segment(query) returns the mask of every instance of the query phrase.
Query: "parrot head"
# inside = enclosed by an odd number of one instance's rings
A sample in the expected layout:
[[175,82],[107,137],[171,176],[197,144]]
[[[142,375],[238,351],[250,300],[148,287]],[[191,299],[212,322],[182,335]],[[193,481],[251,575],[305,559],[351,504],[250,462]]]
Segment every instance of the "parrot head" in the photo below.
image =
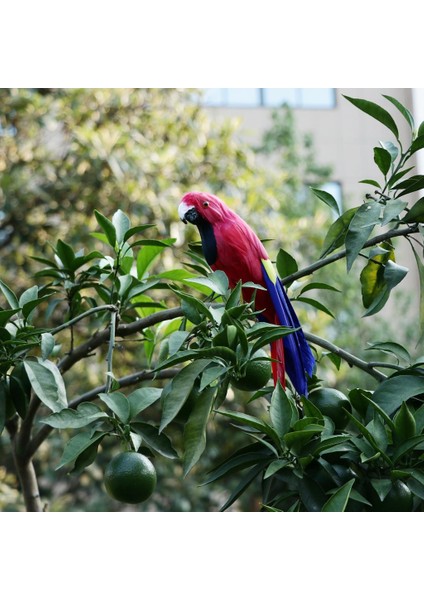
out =
[[206,223],[213,225],[221,221],[227,216],[230,209],[217,197],[211,194],[200,192],[189,192],[183,196],[178,209],[179,218],[186,224],[188,222],[198,226],[199,228]]
[[233,213],[219,198],[211,194],[200,192],[189,192],[183,196],[179,205],[178,210],[179,217],[185,224],[190,223],[197,226],[201,237],[203,253],[207,261],[210,265],[214,265],[217,260],[218,256],[217,244],[215,232],[215,227],[219,227],[219,224],[227,218]]

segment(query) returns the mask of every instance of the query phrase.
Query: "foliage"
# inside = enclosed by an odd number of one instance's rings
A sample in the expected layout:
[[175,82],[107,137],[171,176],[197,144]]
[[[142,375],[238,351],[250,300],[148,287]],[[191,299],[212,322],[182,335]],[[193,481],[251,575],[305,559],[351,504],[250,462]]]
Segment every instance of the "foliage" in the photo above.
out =
[[[248,397],[232,389],[231,381],[244,377],[257,352],[273,341],[290,333],[289,329],[257,321],[254,304],[255,284],[240,284],[230,290],[224,272],[211,273],[195,244],[186,253],[184,269],[152,268],[174,248],[175,238],[154,234],[146,206],[142,225],[133,225],[126,212],[117,208],[110,218],[98,209],[93,211],[96,231],[86,238],[96,248],[86,252],[62,235],[48,253],[34,258],[42,267],[35,275],[37,284],[15,292],[9,281],[0,281],[3,300],[0,312],[0,429],[11,437],[11,447],[27,510],[41,510],[35,466],[47,437],[55,438],[63,448],[55,467],[82,477],[90,466],[109,463],[108,449],[118,446],[150,456],[152,460],[179,463],[182,476],[190,477],[207,453],[213,428],[234,428],[231,450],[209,473],[204,484],[222,480],[233,490],[221,509],[243,501],[247,488],[260,482],[260,507],[270,510],[331,511],[356,510],[422,510],[424,497],[423,434],[424,362],[412,358],[412,351],[389,339],[373,343],[369,350],[391,360],[367,361],[314,334],[306,333],[318,357],[318,370],[310,382],[311,398],[297,397],[291,386],[265,386]],[[276,267],[286,286],[306,276],[343,260],[351,274],[360,256],[367,259],[358,279],[367,316],[376,315],[405,276],[405,269],[397,263],[393,240],[399,236],[409,241],[424,281],[420,239],[416,237],[424,218],[422,198],[415,202],[414,193],[424,188],[424,175],[409,176],[409,159],[422,147],[423,125],[416,129],[409,111],[392,98],[387,98],[411,125],[411,137],[404,150],[395,120],[385,109],[365,100],[347,99],[387,126],[397,143],[385,142],[373,152],[384,181],[364,180],[377,189],[364,203],[338,215],[327,232],[320,259],[299,270],[297,260],[282,249],[277,256]],[[336,396],[322,378],[330,361],[337,369],[343,361],[375,379],[374,389],[352,388],[342,402],[334,405],[333,417],[323,409],[322,398],[331,404]],[[309,294],[316,291],[337,292],[334,282],[327,278],[292,286],[292,300],[332,319],[332,310]],[[94,367],[92,387],[82,387],[71,375],[88,362]],[[89,104],[80,117],[101,131],[102,121]],[[13,185],[28,172],[18,159],[15,174],[6,185]],[[335,201],[329,194],[315,188],[318,199],[335,209]],[[120,348],[131,341],[136,349],[129,364]],[[43,99],[24,106],[42,118]],[[109,178],[98,173],[99,164],[93,169],[104,186]],[[65,110],[59,93],[56,110]],[[313,403],[319,389],[322,403]],[[112,121],[114,113],[112,100],[109,108]],[[52,436],[59,429],[63,437]],[[244,446],[245,436],[253,440]],[[100,199],[106,190],[97,190]]]

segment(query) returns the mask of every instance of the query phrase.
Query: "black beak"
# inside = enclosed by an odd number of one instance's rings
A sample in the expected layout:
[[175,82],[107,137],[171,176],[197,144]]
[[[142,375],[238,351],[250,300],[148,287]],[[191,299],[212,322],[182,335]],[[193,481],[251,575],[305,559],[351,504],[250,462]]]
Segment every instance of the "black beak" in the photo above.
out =
[[195,225],[199,218],[199,214],[196,209],[192,207],[185,213],[183,221],[186,225],[188,222]]

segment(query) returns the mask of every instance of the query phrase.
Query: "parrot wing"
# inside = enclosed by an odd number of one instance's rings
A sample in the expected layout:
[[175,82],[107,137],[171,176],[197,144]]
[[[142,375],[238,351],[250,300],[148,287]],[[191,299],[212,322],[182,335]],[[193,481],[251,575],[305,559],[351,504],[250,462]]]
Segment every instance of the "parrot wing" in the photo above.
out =
[[272,300],[280,325],[297,329],[295,332],[284,337],[284,345],[285,367],[287,373],[294,387],[300,394],[307,395],[307,380],[306,373],[312,377],[315,361],[300,325],[299,321],[282,284],[280,279],[276,275],[274,268],[270,260],[262,259],[262,270],[266,286]]

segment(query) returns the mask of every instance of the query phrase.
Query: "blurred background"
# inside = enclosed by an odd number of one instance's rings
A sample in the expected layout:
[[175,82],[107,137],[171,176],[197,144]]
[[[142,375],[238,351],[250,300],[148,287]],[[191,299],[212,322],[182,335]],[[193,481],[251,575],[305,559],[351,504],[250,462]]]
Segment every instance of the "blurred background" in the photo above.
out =
[[[196,228],[186,228],[178,221],[177,208],[181,195],[192,189],[210,191],[220,196],[249,223],[266,242],[272,259],[282,247],[296,258],[300,269],[319,258],[326,232],[336,215],[310,192],[310,186],[326,190],[335,197],[342,211],[360,205],[373,188],[359,181],[379,178],[379,171],[373,160],[373,149],[381,141],[394,141],[386,128],[351,105],[343,95],[371,100],[395,111],[383,95],[393,96],[411,111],[419,124],[424,118],[424,90],[408,88],[361,89],[335,88],[172,88],[120,89],[6,88],[0,90],[0,278],[17,292],[33,285],[33,275],[39,267],[30,256],[46,256],[59,237],[78,248],[94,249],[98,242],[89,235],[97,226],[92,212],[97,209],[110,218],[119,207],[130,216],[133,225],[155,223],[157,237],[175,237],[175,248],[164,253],[158,271],[180,267],[188,241],[197,240]],[[336,317],[305,306],[295,307],[305,328],[362,357],[368,344],[390,338],[423,354],[416,344],[419,294],[415,263],[407,248],[399,242],[396,261],[411,269],[399,290],[395,290],[381,314],[363,319],[359,281],[359,261],[347,276],[344,262],[322,269],[314,278],[339,288],[340,293],[321,291],[315,295]],[[148,503],[134,510],[217,510],[225,500],[226,489],[223,485],[198,487],[206,470],[231,451],[233,432],[220,428],[218,419],[210,426],[208,450],[191,476],[182,481],[180,465],[158,458],[157,471],[162,483]],[[63,448],[63,438],[50,436],[38,458],[42,492],[53,510],[128,510],[107,498],[102,490],[102,464],[95,463],[79,478],[53,471]],[[12,465],[9,460],[7,435],[0,438],[0,510],[22,510]],[[346,391],[356,385],[366,386],[366,377],[343,364],[339,370],[329,361],[322,361],[320,375],[327,386]],[[99,370],[94,363],[66,380],[70,395],[98,384]],[[125,357],[125,374],[145,360],[141,350]],[[256,508],[255,492],[234,510]],[[401,135],[408,140],[408,123],[395,114]],[[63,315],[58,306],[49,317],[60,324]],[[170,307],[176,300],[171,296],[165,299]],[[242,394],[235,401],[246,402]],[[423,173],[421,163],[414,168]]]

